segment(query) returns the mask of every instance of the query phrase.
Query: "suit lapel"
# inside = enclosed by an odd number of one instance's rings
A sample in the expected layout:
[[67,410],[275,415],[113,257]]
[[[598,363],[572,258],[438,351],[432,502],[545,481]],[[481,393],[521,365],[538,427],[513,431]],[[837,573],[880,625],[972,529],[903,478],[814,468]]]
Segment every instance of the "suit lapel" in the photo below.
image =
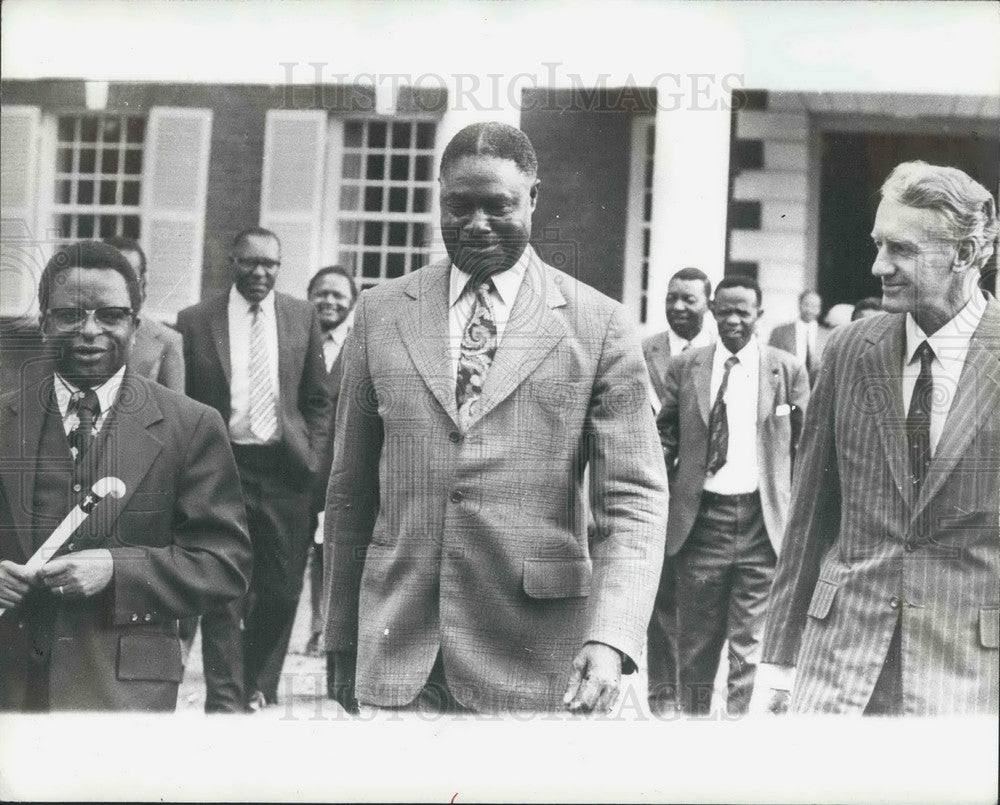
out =
[[760,347],[761,353],[759,371],[759,381],[757,415],[758,423],[764,422],[774,412],[777,389],[779,384],[780,366],[769,353],[766,347],[762,343]]
[[406,349],[417,370],[430,390],[457,426],[458,419],[455,391],[456,381],[452,375],[449,342],[449,320],[448,301],[450,261],[445,259],[413,273],[404,292],[412,299],[397,322]]
[[556,273],[549,270],[536,256],[532,255],[492,365],[485,378],[478,414],[469,421],[470,427],[510,395],[537,367],[567,333],[567,328],[563,319],[552,310],[566,305],[566,300],[558,285]]
[[647,362],[650,375],[658,396],[662,397],[662,393],[666,380],[666,367],[671,355],[669,335],[665,330],[660,337],[656,337],[649,345],[648,351],[649,355]]
[[967,355],[955,396],[913,513],[915,519],[946,481],[958,461],[966,452],[981,426],[1000,409],[1000,360],[997,356],[997,349],[1000,344],[1000,305],[991,300],[976,331],[970,341]]
[[[298,399],[294,396],[289,397],[292,389],[296,389],[298,385],[298,378],[295,370],[298,356],[292,355],[290,347],[295,344],[309,344],[308,334],[304,337],[295,332],[296,324],[301,328],[301,324],[288,308],[285,298],[275,291],[275,319],[278,344],[278,366],[280,399]],[[279,417],[283,416],[283,405],[279,402]]]
[[700,352],[694,362],[691,370],[694,382],[698,409],[706,425],[709,423],[712,403],[711,398],[711,379],[715,350],[719,348],[717,344],[708,349]]
[[208,308],[209,316],[209,327],[217,353],[227,384],[231,385],[232,377],[230,354],[229,323],[228,318],[228,293],[216,297]]
[[883,450],[896,485],[911,508],[913,503],[906,450],[905,419],[903,412],[901,379],[905,334],[905,316],[888,316],[886,326],[880,330],[874,330],[867,336],[870,346],[860,359],[862,369],[861,376],[867,388],[849,389],[849,393],[863,395],[859,398],[872,409]]

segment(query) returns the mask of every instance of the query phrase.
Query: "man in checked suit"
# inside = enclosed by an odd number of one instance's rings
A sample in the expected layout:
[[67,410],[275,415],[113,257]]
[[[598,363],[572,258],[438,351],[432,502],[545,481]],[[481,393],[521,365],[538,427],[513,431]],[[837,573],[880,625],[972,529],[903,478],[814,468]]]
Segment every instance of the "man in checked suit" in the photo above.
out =
[[978,288],[980,270],[993,253],[998,227],[995,201],[984,187],[954,168],[911,162],[898,165],[884,183],[872,233],[877,255],[871,272],[882,281],[883,313],[841,328],[831,339],[804,428],[786,542],[775,579],[765,641],[764,665],[753,709],[779,709],[787,702],[796,712],[899,714],[997,713],[1000,682],[998,643],[1000,600],[998,513],[1000,482],[1000,305]]
[[[610,709],[618,694],[621,672],[634,670],[651,610],[661,564],[666,490],[640,348],[620,305],[542,262],[528,243],[539,184],[535,152],[524,133],[503,123],[481,123],[461,129],[444,150],[441,168],[441,227],[448,258],[362,293],[347,344],[326,519],[326,646],[335,653],[340,701],[387,708],[491,710]],[[588,534],[588,496],[594,527]]]
[[762,634],[768,593],[788,511],[797,423],[809,400],[808,381],[804,366],[790,354],[759,343],[754,329],[762,312],[760,288],[752,277],[727,276],[718,284],[711,308],[720,332],[716,345],[689,350],[669,363],[663,405],[657,420],[671,486],[666,551],[676,562],[680,704],[685,713],[703,715],[710,712],[712,690],[724,642],[728,641],[729,657],[727,711],[732,715],[747,712]]
[[[711,284],[706,274],[697,268],[687,267],[676,272],[668,283],[666,302],[667,330],[650,336],[643,341],[643,352],[654,394],[651,401],[656,414],[662,408],[666,395],[667,370],[671,359],[690,349],[711,345],[714,341],[714,332],[704,324],[711,294]],[[658,715],[674,712],[677,704],[677,614],[675,598],[675,571],[673,558],[665,553],[654,609],[647,632],[648,701],[651,712]]]
[[[303,582],[311,536],[310,515],[315,503],[315,477],[322,464],[331,414],[329,380],[324,363],[317,313],[311,304],[272,291],[280,264],[280,243],[274,232],[254,227],[237,235],[232,244],[231,261],[234,281],[229,291],[179,312],[178,327],[184,339],[188,395],[217,409],[226,421],[241,480],[254,552],[253,576],[246,604],[206,614],[202,619],[203,653],[207,687],[206,712],[256,711],[277,701],[278,683]],[[240,620],[245,613],[245,628],[240,642]]]

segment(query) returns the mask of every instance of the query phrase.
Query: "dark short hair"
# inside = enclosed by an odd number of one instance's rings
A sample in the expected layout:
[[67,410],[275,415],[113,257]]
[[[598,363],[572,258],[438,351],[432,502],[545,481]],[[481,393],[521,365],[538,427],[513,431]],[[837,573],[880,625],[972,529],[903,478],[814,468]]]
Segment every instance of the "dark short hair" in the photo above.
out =
[[273,239],[280,247],[281,243],[280,238],[271,230],[258,226],[251,226],[237,233],[231,241],[231,249],[235,250],[243,241],[250,237],[265,237]]
[[881,299],[876,296],[869,296],[861,299],[856,302],[852,313],[851,320],[853,321],[860,318],[860,313],[866,310],[882,311],[882,306]]
[[137,241],[123,236],[112,236],[103,239],[102,242],[112,246],[122,252],[129,251],[134,252],[139,255],[140,269],[140,275],[145,275],[147,270],[147,264],[144,252]]
[[513,161],[522,173],[533,177],[537,174],[538,162],[534,148],[528,137],[519,129],[506,123],[489,121],[471,124],[462,129],[453,137],[444,150],[442,157],[440,170],[442,175],[458,159],[469,156],[489,156]]
[[73,268],[114,270],[124,278],[129,294],[130,304],[134,314],[138,314],[142,303],[140,284],[138,276],[125,256],[114,246],[95,240],[88,240],[65,245],[59,248],[48,261],[41,274],[38,291],[39,307],[43,314],[47,309],[52,287],[56,277],[63,272]]
[[350,287],[352,301],[356,300],[358,295],[358,289],[353,275],[346,269],[339,265],[333,265],[324,267],[318,270],[309,281],[307,288],[307,295],[312,293],[316,284],[325,276],[332,275],[338,275],[347,279]]
[[726,275],[718,284],[716,288],[716,298],[719,291],[729,288],[745,288],[754,291],[756,297],[757,305],[760,306],[762,302],[762,294],[760,286],[756,279],[748,275],[736,274]]
[[676,280],[689,281],[701,281],[704,286],[706,298],[711,298],[711,282],[706,273],[695,267],[685,267],[676,272],[670,279],[670,281]]
[[814,295],[819,297],[822,303],[822,298],[818,292],[814,289],[809,288],[804,290],[799,294],[798,301],[801,302],[809,295]]

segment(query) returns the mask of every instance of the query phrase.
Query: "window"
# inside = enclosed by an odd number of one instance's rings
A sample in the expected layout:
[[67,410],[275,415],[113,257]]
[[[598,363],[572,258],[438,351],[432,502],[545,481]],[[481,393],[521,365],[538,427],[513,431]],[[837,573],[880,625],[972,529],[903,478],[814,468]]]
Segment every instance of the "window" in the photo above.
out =
[[623,301],[627,308],[637,315],[635,320],[641,324],[646,324],[648,316],[648,304],[650,233],[652,210],[652,194],[655,136],[654,114],[637,114],[632,119],[629,189],[629,199],[627,212]]
[[66,114],[56,118],[56,156],[53,207],[55,229],[59,240],[96,239],[120,234],[138,240],[140,236],[140,206],[146,119],[140,115]]
[[413,271],[426,262],[434,221],[431,199],[435,189],[434,165],[436,125],[433,121],[409,119],[363,119],[349,118],[343,121],[343,142],[340,178],[338,250],[340,264],[354,272],[361,287],[368,287]]

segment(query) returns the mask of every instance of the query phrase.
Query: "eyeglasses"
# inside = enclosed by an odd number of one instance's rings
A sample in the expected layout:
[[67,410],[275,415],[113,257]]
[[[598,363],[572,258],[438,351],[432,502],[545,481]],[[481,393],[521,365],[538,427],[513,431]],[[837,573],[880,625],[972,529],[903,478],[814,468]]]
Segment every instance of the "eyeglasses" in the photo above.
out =
[[88,309],[72,307],[56,308],[49,309],[46,314],[60,331],[76,331],[82,329],[88,317],[92,315],[99,326],[105,329],[117,328],[133,317],[133,310],[128,307],[109,306],[96,309]]
[[259,266],[268,271],[273,271],[280,267],[280,261],[266,258],[246,257],[236,258],[236,262],[242,269],[253,270]]

